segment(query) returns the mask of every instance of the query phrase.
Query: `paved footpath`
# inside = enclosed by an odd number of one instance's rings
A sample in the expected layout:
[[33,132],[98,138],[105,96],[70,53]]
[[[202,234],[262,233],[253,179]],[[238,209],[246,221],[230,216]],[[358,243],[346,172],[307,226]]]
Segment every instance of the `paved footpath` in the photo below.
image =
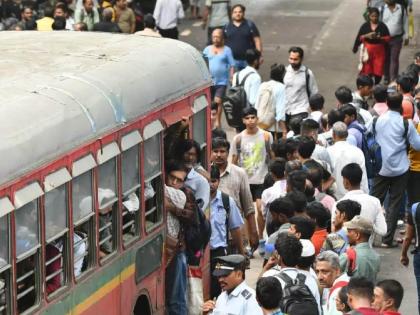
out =
[[[240,2],[247,6],[246,15],[256,23],[261,32],[263,41],[265,62],[260,70],[263,79],[267,79],[270,65],[276,62],[287,64],[287,51],[290,46],[295,45],[301,46],[306,50],[305,62],[315,73],[321,92],[326,97],[326,105],[328,109],[335,106],[334,92],[337,87],[344,84],[354,89],[357,72],[357,56],[351,52],[354,40],[360,26],[363,22],[362,15],[366,1],[344,0],[245,0]],[[400,248],[386,250],[377,249],[382,259],[382,264],[379,279],[394,278],[400,281],[405,289],[405,297],[400,311],[405,315],[416,315],[416,292],[415,281],[411,262],[408,268],[403,267],[399,262]],[[200,50],[204,48],[206,39],[206,31],[202,30],[199,22],[186,20],[181,27],[182,34],[181,39],[190,43]],[[411,63],[415,51],[420,50],[420,38],[418,32],[408,47],[404,47],[401,54],[401,70]],[[256,254],[256,258],[251,260],[251,269],[247,273],[247,282],[254,287],[262,266],[262,259]],[[415,13],[416,31],[420,23],[420,2],[415,1]],[[227,128],[229,137],[235,133]]]

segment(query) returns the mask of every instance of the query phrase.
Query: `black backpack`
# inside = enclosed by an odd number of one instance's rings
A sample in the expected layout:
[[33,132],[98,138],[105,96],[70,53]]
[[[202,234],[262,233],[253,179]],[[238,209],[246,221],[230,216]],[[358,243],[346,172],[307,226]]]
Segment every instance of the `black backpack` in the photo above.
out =
[[315,298],[306,284],[305,283],[306,277],[303,273],[298,273],[296,279],[292,280],[286,273],[280,272],[277,276],[285,282],[285,285],[283,289],[283,297],[280,304],[282,311],[290,315],[319,315],[318,306],[317,302]]
[[243,130],[244,129],[244,125],[242,121],[243,115],[243,109],[249,106],[246,93],[244,87],[245,82],[248,77],[255,72],[250,72],[243,78],[241,82],[238,81],[239,77],[239,72],[235,73],[237,85],[228,89],[225,96],[223,103],[223,107],[227,122],[231,127]]

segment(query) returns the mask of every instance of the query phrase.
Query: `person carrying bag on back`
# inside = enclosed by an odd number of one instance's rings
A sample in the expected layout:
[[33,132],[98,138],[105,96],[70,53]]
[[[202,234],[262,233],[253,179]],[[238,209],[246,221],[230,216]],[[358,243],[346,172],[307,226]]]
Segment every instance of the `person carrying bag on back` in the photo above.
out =
[[285,73],[285,66],[282,64],[272,64],[270,72],[270,80],[261,84],[258,92],[258,96],[255,107],[256,107],[259,119],[258,127],[272,133],[274,139],[282,138],[286,140],[287,129],[285,120],[286,106],[286,102],[285,85],[283,84],[283,80]]
[[261,78],[257,70],[259,70],[261,53],[255,49],[248,49],[246,52],[246,59],[248,66],[242,70],[234,74],[232,82],[232,87],[227,91],[223,106],[227,121],[230,126],[235,128],[239,133],[246,128],[242,123],[243,109],[249,106],[254,107],[257,99],[259,89],[261,82]]

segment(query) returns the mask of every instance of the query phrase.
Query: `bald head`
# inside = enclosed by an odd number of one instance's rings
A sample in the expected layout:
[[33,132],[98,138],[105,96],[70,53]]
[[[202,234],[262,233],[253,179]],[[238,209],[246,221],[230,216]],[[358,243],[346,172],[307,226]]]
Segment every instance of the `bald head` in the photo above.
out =
[[113,9],[109,7],[107,8],[105,8],[102,13],[103,19],[104,21],[109,22],[112,20],[113,14]]
[[216,28],[212,33],[212,42],[214,46],[219,47],[223,46],[224,42],[224,37],[223,30],[219,28]]
[[347,125],[343,122],[339,121],[339,122],[334,123],[333,128],[333,138],[335,142],[338,141],[346,140],[347,136],[348,136]]

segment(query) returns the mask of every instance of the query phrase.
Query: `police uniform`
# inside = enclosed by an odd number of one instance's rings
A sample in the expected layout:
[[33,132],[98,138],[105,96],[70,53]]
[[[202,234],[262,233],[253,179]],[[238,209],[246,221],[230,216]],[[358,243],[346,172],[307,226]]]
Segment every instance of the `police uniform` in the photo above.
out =
[[[255,291],[251,288],[243,280],[235,289],[229,293],[225,291],[221,293],[217,299],[215,308],[213,311],[212,315],[262,315],[263,313],[255,298]],[[229,275],[233,270],[245,270],[245,258],[241,255],[228,255],[228,256],[217,257],[217,263],[213,275],[217,277]]]

